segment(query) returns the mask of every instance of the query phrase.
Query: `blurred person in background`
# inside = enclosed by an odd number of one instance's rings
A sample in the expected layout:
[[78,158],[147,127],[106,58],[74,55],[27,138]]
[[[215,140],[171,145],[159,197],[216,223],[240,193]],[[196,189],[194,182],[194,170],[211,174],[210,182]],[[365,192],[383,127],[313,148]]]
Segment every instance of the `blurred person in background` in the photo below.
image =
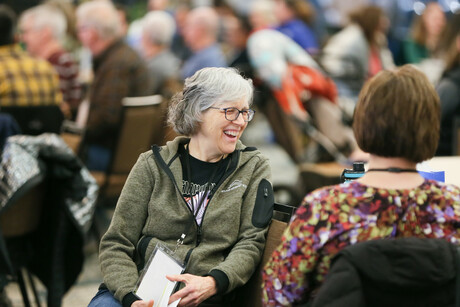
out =
[[168,81],[179,80],[179,75],[180,60],[171,52],[170,47],[176,28],[174,18],[169,14],[163,11],[151,11],[143,18],[143,28],[141,44],[142,48],[142,54],[147,61],[152,83],[152,89],[154,94],[164,94],[164,88]]
[[307,0],[275,0],[274,12],[278,20],[278,25],[276,29],[292,39],[308,52],[313,55],[317,54],[319,51],[319,44],[315,34],[311,28],[315,17],[315,9]]
[[[141,53],[142,45],[141,47],[142,41],[142,30],[143,18],[145,15],[134,20],[129,24],[126,35],[126,40],[129,46],[130,46],[135,50]],[[148,0],[146,7],[146,13],[153,11],[164,11],[168,8],[169,4],[169,0]]]
[[437,155],[446,156],[454,155],[453,141],[454,133],[454,123],[455,119],[460,120],[460,14],[458,13],[453,15],[449,21],[445,34],[442,38],[442,44],[445,48],[443,56],[445,64],[445,69],[439,82],[436,88],[441,100],[441,123],[440,140],[437,152]]
[[5,5],[0,5],[0,82],[1,86],[0,95],[0,106],[60,105],[62,102],[62,96],[59,86],[59,79],[57,74],[53,67],[45,60],[33,58],[23,51],[17,42],[15,35],[16,31],[16,16],[13,10]]
[[394,67],[393,57],[387,46],[385,34],[389,26],[389,22],[383,10],[379,7],[371,5],[362,7],[350,14],[350,23],[344,28],[330,38],[323,49],[322,55],[320,60],[321,64],[328,74],[333,78],[336,83],[338,88],[339,96],[345,96],[356,101],[358,94],[366,80],[373,76],[381,70]]
[[75,8],[73,3],[67,1],[55,0],[47,0],[42,3],[44,4],[53,6],[59,10],[63,13],[66,19],[66,34],[63,42],[62,42],[65,49],[70,52],[75,56],[81,46],[77,36],[76,23]]
[[[434,157],[439,137],[440,109],[439,98],[434,88],[425,75],[417,69],[408,64],[393,71],[387,70],[380,72],[366,83],[362,90],[356,107],[353,128],[358,144],[363,151],[370,153],[367,172],[359,179],[332,186],[321,188],[308,194],[296,212],[283,236],[281,245],[274,252],[264,269],[263,278],[263,297],[265,306],[290,306],[305,302],[314,303],[315,294],[321,286],[329,271],[333,257],[346,247],[364,241],[402,237],[441,238],[456,245],[460,245],[460,188],[455,186],[424,178],[416,170],[416,164]],[[432,295],[424,306],[451,306],[433,303],[433,301],[451,299]],[[406,276],[403,268],[387,268],[399,276]],[[332,301],[331,305],[347,305],[340,301]]]
[[85,158],[88,169],[93,170],[104,171],[108,168],[114,147],[116,143],[117,132],[121,122],[122,99],[126,97],[147,96],[153,94],[148,70],[144,62],[136,52],[123,41],[119,15],[114,6],[109,1],[90,1],[79,5],[76,12],[77,16],[77,22],[78,36],[83,45],[91,51],[93,58],[94,79],[90,85],[89,92],[89,108],[85,131],[84,142]]
[[435,2],[431,2],[427,4],[425,9],[421,15],[416,16],[412,24],[410,35],[403,43],[403,64],[410,63],[419,63],[423,60],[432,56],[438,45],[441,36],[446,24],[446,16],[439,3]]
[[[59,81],[58,76],[51,65],[46,61],[41,59],[36,59],[30,56],[17,44],[16,33],[16,15],[10,7],[0,3],[0,112],[2,107],[7,106],[19,106],[21,107],[45,105],[59,105],[62,101],[62,95],[59,89]],[[13,117],[8,114],[0,113],[0,126],[1,130],[0,137],[0,144],[2,147],[8,137],[21,132],[17,122]],[[4,288],[7,282],[6,278],[2,275],[0,278],[0,307],[8,307],[12,306],[10,301],[6,295]]]
[[247,18],[243,16],[234,15],[226,18],[225,24],[224,41],[230,48],[230,55],[228,61],[230,67],[234,67],[238,69],[243,76],[253,79],[253,70],[249,60],[249,57],[247,51],[247,41],[249,36],[251,32],[251,27]]
[[437,2],[429,2],[426,6],[422,14],[415,17],[411,27],[410,36],[403,41],[402,46],[401,58],[397,59],[401,64],[412,63],[422,70],[434,85],[438,82],[444,69],[444,61],[439,55],[441,48],[440,39],[445,29],[446,21],[446,17],[441,5]]
[[[335,85],[309,53],[287,36],[280,32],[269,28],[272,21],[273,5],[270,1],[258,0],[251,6],[250,19],[254,29],[249,37],[247,46],[250,62],[257,78],[255,83],[259,85],[259,91],[268,95],[260,101],[262,110],[269,109],[267,105],[274,97],[281,110],[290,121],[300,127],[301,133],[309,137],[320,134],[307,132],[312,127],[321,132],[321,136],[315,141],[324,140],[323,145],[328,146],[330,153],[338,156],[333,157],[344,161],[347,157],[354,160],[359,157],[366,158],[358,149],[350,127],[346,126],[342,121],[342,111],[336,103],[337,93]],[[325,157],[310,157],[306,148],[311,144],[301,144],[300,148],[294,148],[288,144],[300,142],[299,140],[287,141],[285,128],[278,127],[285,120],[276,118],[270,113],[266,115],[276,135],[276,139],[296,162],[302,162],[319,159],[331,159],[330,155],[326,154]]]
[[197,71],[205,67],[226,67],[227,65],[225,57],[217,40],[220,24],[217,12],[211,7],[199,7],[191,10],[187,15],[183,34],[184,36],[185,42],[192,52],[191,56],[185,60],[182,67],[181,74],[182,79],[192,76]]
[[63,96],[63,102],[60,107],[67,118],[75,118],[82,95],[81,86],[78,80],[78,64],[71,53],[66,50],[63,45],[66,37],[67,22],[64,14],[57,8],[51,5],[46,4],[33,7],[23,12],[19,20],[19,30],[21,34],[21,39],[30,55],[39,58],[44,59],[51,63],[59,76],[59,86]]
[[248,16],[249,20],[251,26],[253,31],[269,28],[275,27],[278,21],[275,12],[275,6],[273,1],[269,0],[254,0],[251,5]]

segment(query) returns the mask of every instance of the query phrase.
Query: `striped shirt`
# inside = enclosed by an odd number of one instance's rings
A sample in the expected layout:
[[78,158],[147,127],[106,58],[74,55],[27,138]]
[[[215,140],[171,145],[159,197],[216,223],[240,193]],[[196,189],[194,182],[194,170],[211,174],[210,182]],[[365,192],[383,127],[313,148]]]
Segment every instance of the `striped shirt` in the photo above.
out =
[[32,58],[17,45],[0,46],[0,106],[31,106],[60,104],[62,100],[62,96],[59,87],[59,80],[57,74],[51,65],[46,61]]
[[81,85],[78,80],[78,76],[79,68],[77,63],[73,57],[70,53],[63,50],[59,50],[50,55],[47,60],[51,63],[58,74],[60,83],[60,89],[63,96],[63,100],[70,105],[73,110],[77,109],[82,97],[82,92]]

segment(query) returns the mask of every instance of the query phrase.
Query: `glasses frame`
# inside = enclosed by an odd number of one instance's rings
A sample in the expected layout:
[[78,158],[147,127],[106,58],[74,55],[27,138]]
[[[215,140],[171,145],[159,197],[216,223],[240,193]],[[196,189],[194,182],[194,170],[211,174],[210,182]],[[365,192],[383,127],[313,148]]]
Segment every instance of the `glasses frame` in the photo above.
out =
[[[210,109],[214,109],[224,111],[225,115],[225,119],[232,122],[237,120],[240,114],[245,113],[243,112],[248,112],[248,118],[251,118],[248,120],[246,120],[243,115],[243,120],[246,122],[250,122],[253,118],[255,114],[256,111],[252,109],[239,110],[238,108],[234,107],[221,108],[215,107],[209,107]],[[227,116],[227,110],[229,110],[230,109],[238,111],[238,115],[234,118],[236,119],[230,120]],[[252,115],[252,116],[250,115],[251,113]]]

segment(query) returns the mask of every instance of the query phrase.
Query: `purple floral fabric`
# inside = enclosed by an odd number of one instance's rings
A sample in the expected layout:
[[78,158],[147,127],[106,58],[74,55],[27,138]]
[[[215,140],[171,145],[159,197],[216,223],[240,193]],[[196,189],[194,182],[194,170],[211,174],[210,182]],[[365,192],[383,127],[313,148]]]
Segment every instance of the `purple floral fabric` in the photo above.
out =
[[460,188],[426,179],[418,188],[403,190],[373,188],[355,181],[319,189],[307,195],[293,217],[289,226],[283,236],[281,244],[272,255],[263,272],[263,301],[265,306],[284,306],[306,301],[322,283],[329,269],[332,257],[347,246],[362,241],[386,238],[403,237],[442,238],[457,244],[460,238]]

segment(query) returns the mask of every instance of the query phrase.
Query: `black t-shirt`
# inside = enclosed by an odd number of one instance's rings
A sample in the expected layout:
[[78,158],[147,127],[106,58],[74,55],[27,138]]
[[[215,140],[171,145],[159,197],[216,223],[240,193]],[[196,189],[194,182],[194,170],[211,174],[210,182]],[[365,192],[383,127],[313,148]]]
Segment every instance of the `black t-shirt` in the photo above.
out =
[[[196,216],[196,222],[200,225],[202,220],[203,214],[206,208],[210,198],[210,193],[223,176],[226,171],[231,159],[230,154],[224,159],[217,162],[207,162],[199,160],[188,154],[187,150],[181,146],[179,148],[180,159],[182,166],[183,179],[182,181],[183,195],[189,207]],[[189,164],[190,176],[187,166],[188,162]],[[197,212],[197,208],[199,208],[198,214]]]

